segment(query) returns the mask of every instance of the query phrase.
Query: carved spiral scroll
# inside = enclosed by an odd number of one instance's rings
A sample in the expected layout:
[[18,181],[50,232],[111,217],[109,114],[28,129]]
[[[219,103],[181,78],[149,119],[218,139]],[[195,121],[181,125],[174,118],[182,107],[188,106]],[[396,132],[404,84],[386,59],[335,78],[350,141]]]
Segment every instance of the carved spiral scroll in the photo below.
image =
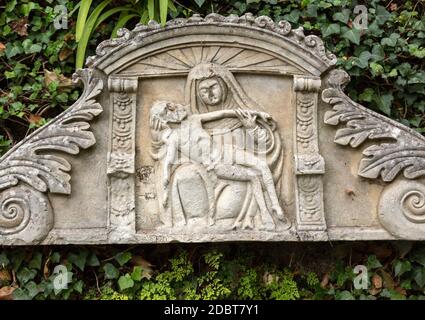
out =
[[416,181],[400,180],[388,185],[382,192],[379,204],[379,218],[381,223],[390,233],[399,238],[412,239],[425,239],[425,184]]
[[14,197],[12,196],[8,198],[2,197],[1,201],[0,214],[0,235],[12,234],[20,231],[26,227],[30,219],[31,214],[29,204],[27,199],[20,197]]
[[48,233],[51,229],[53,224],[53,216],[49,201],[44,194],[23,184],[8,189],[0,193],[0,236],[4,244],[12,243],[17,244],[37,243],[46,237]]
[[402,210],[407,219],[414,223],[425,223],[425,193],[421,190],[414,190],[409,192],[404,195],[401,201],[402,206]]

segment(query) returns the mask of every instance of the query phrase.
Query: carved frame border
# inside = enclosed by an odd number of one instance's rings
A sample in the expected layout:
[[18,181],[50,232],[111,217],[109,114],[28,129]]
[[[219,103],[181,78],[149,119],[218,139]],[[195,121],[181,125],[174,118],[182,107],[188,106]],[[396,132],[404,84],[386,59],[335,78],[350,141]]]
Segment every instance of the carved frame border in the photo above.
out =
[[111,76],[108,80],[108,86],[110,93],[110,101],[112,108],[110,120],[110,131],[109,146],[107,168],[107,172],[109,184],[108,189],[108,202],[109,236],[111,240],[122,239],[135,236],[136,230],[135,197],[135,137],[138,78],[126,79]]
[[[333,239],[355,239],[354,234],[362,235],[364,230],[327,230],[323,204],[323,177],[325,165],[318,148],[318,136],[317,113],[319,93],[322,89],[321,100],[333,108],[325,114],[325,123],[340,127],[336,130],[335,143],[356,148],[369,140],[374,143],[363,150],[363,158],[360,162],[358,176],[367,179],[380,179],[386,183],[377,207],[378,216],[383,228],[367,230],[370,239],[380,238],[384,239],[404,238],[425,239],[425,138],[418,133],[396,122],[355,103],[344,94],[343,89],[349,78],[345,72],[339,69],[328,71],[336,64],[336,57],[326,51],[321,39],[313,35],[305,36],[302,28],[293,29],[287,21],[276,23],[268,17],[255,17],[249,13],[241,17],[232,15],[227,17],[211,14],[204,18],[195,15],[188,19],[176,19],[168,22],[164,28],[152,20],[147,26],[139,25],[132,31],[121,29],[118,38],[101,43],[96,50],[96,56],[88,59],[87,63],[91,68],[77,71],[76,77],[83,80],[85,87],[83,94],[76,103],[46,126],[36,131],[14,147],[0,159],[0,236],[2,245],[15,244],[47,243],[72,239],[71,230],[52,230],[54,223],[53,213],[48,194],[55,193],[69,195],[71,191],[70,178],[71,165],[65,158],[58,155],[57,151],[75,155],[81,150],[93,146],[96,141],[88,123],[103,111],[97,99],[103,88],[104,69],[123,55],[142,47],[151,35],[154,40],[164,31],[206,29],[210,26],[226,29],[238,30],[243,34],[254,31],[272,41],[300,53],[314,76],[294,76],[296,113],[296,127],[294,133],[297,235],[289,234],[281,236],[288,240],[320,240]],[[123,243],[140,242],[135,232],[134,169],[135,151],[134,140],[136,99],[138,82],[137,78],[127,80],[111,75],[108,84],[113,111],[110,120],[112,136],[109,148],[107,173],[109,181],[109,227],[100,235],[87,235],[88,241]],[[145,241],[163,242],[168,240],[147,234]],[[225,240],[239,240],[229,235]],[[310,238],[315,232],[324,235]],[[127,117],[131,112],[133,121],[128,121]],[[112,141],[125,141],[124,146]],[[129,132],[132,138],[123,140]],[[124,106],[124,114],[118,110]],[[324,80],[322,86],[319,76]],[[133,192],[122,192],[127,189]]]
[[310,238],[309,232],[313,231],[323,232],[324,239],[327,239],[323,197],[323,187],[322,176],[325,172],[325,165],[323,157],[319,154],[318,135],[318,106],[319,94],[321,87],[321,79],[313,77],[295,76],[293,86],[295,97],[296,112],[294,141],[296,196],[296,227],[300,238]]

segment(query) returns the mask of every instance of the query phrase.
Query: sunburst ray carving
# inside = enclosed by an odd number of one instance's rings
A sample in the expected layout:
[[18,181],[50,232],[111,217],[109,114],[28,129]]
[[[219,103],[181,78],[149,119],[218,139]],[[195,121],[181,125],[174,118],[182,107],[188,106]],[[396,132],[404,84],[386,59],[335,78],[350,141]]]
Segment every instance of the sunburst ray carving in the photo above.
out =
[[231,71],[236,72],[253,72],[264,73],[287,74],[301,74],[300,70],[288,62],[282,60],[265,53],[246,48],[219,46],[192,46],[194,47],[178,48],[147,57],[143,58],[120,72],[122,74],[133,74],[153,75],[151,76],[160,75],[186,74],[197,64],[210,62],[220,64],[226,67]]

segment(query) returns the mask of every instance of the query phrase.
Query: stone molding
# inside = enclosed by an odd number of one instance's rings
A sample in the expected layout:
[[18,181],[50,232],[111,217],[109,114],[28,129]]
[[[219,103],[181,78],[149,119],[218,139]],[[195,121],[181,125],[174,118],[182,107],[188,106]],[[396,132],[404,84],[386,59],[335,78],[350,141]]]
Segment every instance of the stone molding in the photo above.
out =
[[[303,28],[293,29],[287,21],[275,23],[268,17],[254,17],[250,13],[240,17],[211,14],[203,18],[197,15],[187,19],[170,20],[164,28],[152,20],[147,26],[139,25],[132,31],[121,29],[118,38],[100,43],[94,56],[87,60],[88,69],[78,70],[72,79],[84,83],[84,92],[78,101],[44,127],[37,130],[15,146],[0,159],[0,245],[83,243],[137,243],[178,241],[189,242],[254,240],[269,241],[305,241],[391,239],[425,240],[425,138],[413,130],[353,102],[343,91],[350,79],[346,71],[335,69],[336,57],[325,50],[322,40],[314,35],[305,35]],[[269,179],[249,185],[247,192],[259,203],[273,202],[273,220],[264,222],[266,230],[261,231],[256,221],[245,221],[239,216],[232,231],[211,225],[217,233],[193,232],[174,233],[170,230],[159,230],[144,234],[138,230],[136,221],[145,208],[138,208],[136,196],[138,130],[153,130],[138,128],[145,97],[141,84],[154,77],[185,76],[198,65],[208,63],[238,97],[236,101],[241,105],[257,106],[258,110],[247,108],[245,116],[263,118],[263,128],[257,124],[250,132],[258,140],[278,137],[281,132],[270,115],[243,90],[232,73],[280,76],[291,81],[293,116],[292,143],[282,143],[280,154],[274,155],[274,165],[289,148],[292,153],[294,207],[292,220],[285,225],[275,217],[283,214],[274,194],[281,192],[278,178]],[[56,207],[58,194],[68,199],[73,197],[71,175],[82,164],[70,160],[79,154],[81,149],[89,149],[83,154],[104,153],[106,164],[105,226],[55,228],[56,216],[63,214]],[[341,161],[322,151],[321,146],[329,142],[320,140],[324,131],[329,132],[331,125],[336,127],[333,144],[337,154],[361,154],[350,166],[354,184],[365,186],[373,185],[378,199],[370,206],[377,222],[363,225],[329,225],[329,208],[333,201],[326,198],[327,176],[336,173],[328,169],[329,163]],[[204,46],[219,51],[223,46],[223,61],[181,61],[182,69],[173,69],[174,60],[165,64],[166,56],[184,56],[186,48],[198,48],[204,56]],[[105,117],[97,120],[107,131],[107,151],[95,146],[97,132],[91,132],[90,123],[105,110]],[[211,184],[217,188],[207,195],[212,200],[228,186]],[[198,162],[199,174],[205,176],[215,170],[215,164],[205,169]],[[158,201],[157,189],[150,188],[148,200]],[[262,199],[261,188],[266,186],[271,197]],[[149,164],[149,184],[155,173],[154,165]],[[156,53],[163,65],[150,60]],[[228,167],[222,174],[231,176],[233,168]],[[324,119],[319,118],[321,108],[329,108],[324,114]],[[251,48],[243,41],[255,39]],[[269,174],[263,162],[257,166]],[[152,67],[145,74],[141,65]],[[186,39],[184,44],[176,43],[180,37]],[[284,172],[280,166],[275,172],[280,172],[282,180]],[[225,112],[219,118],[235,116]],[[137,62],[141,69],[131,72]],[[155,43],[164,44],[164,48],[156,48]],[[248,208],[256,205],[245,201]],[[212,36],[203,41],[204,34]],[[174,187],[172,195],[179,195]],[[215,210],[215,205],[210,205],[210,211]],[[250,176],[248,171],[241,179]],[[158,67],[164,70],[156,74]]]

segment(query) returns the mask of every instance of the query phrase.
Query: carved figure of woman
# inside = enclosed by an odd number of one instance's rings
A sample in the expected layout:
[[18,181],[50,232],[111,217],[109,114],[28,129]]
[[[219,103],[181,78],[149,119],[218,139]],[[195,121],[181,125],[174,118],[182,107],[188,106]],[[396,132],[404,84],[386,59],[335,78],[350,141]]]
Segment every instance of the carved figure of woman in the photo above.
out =
[[[195,66],[189,73],[186,86],[186,103],[190,106],[191,114],[201,114],[215,111],[232,109],[236,110],[237,117],[225,117],[202,123],[203,127],[214,140],[224,140],[223,148],[238,149],[247,150],[265,158],[267,164],[272,174],[277,194],[280,194],[281,186],[283,159],[283,146],[276,127],[256,116],[247,110],[262,112],[265,110],[247,95],[229,70],[220,65],[212,63],[206,63]],[[262,215],[254,196],[252,188],[245,182],[212,177],[203,166],[185,161],[173,167],[173,177],[170,182],[171,188],[170,211],[162,214],[161,220],[166,224],[177,225],[186,225],[189,220],[206,222],[209,202],[206,186],[213,180],[214,186],[214,197],[216,204],[216,218],[217,222],[223,221],[223,225],[251,229],[257,228],[274,230],[276,226],[284,224],[277,216]],[[153,128],[153,139],[154,153],[159,150],[160,144],[154,137],[159,135]]]

